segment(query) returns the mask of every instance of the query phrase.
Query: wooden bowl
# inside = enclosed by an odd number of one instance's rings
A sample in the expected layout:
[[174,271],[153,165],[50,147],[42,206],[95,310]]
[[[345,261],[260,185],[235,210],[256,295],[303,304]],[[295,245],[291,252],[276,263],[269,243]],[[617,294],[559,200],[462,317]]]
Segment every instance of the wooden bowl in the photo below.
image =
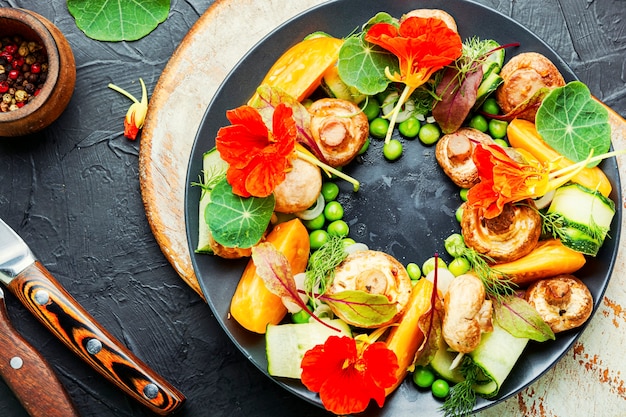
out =
[[73,94],[76,78],[76,72],[74,56],[69,44],[64,36],[57,27],[44,17],[29,10],[13,8],[0,8],[0,37],[20,35],[25,40],[38,42],[45,48],[48,60],[48,74],[43,86],[37,96],[21,108],[6,112],[0,112],[0,137],[7,137],[22,136],[37,132],[48,126],[57,119],[67,106]]

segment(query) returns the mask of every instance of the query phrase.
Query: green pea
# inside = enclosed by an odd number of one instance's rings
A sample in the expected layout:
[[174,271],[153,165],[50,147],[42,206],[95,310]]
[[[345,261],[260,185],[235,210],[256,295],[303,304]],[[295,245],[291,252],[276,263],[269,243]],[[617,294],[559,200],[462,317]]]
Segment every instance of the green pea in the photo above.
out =
[[[435,269],[435,257],[430,257],[432,258],[429,258],[423,263],[422,268],[422,272],[424,276],[428,275],[429,273]],[[438,258],[437,263],[437,267],[440,268],[447,268],[447,266],[445,262],[440,258]]]
[[448,254],[449,254],[453,257],[457,257],[462,256],[466,248],[463,236],[458,233],[453,233],[444,240],[444,246]]
[[311,316],[306,310],[303,309],[298,312],[293,314],[292,315],[292,322],[297,324],[308,323]]
[[469,189],[465,188],[462,188],[459,193],[462,201],[467,201],[467,197]]
[[402,144],[399,140],[395,139],[391,139],[390,141],[383,146],[383,154],[387,160],[393,161],[399,159],[402,154],[403,148]]
[[481,110],[488,114],[496,115],[500,113],[500,108],[495,98],[491,97],[488,97],[483,103],[481,107]]
[[505,138],[508,124],[506,121],[494,119],[489,120],[489,134],[495,139],[500,139]]
[[421,127],[420,121],[416,117],[412,116],[399,124],[398,127],[399,132],[405,137],[410,138],[415,138],[418,134]]
[[356,242],[354,239],[350,238],[343,238],[342,241],[344,249],[356,243]]
[[367,117],[369,122],[377,117],[380,113],[380,104],[374,96],[371,96],[366,99],[365,107],[362,110]]
[[422,126],[418,134],[420,141],[426,145],[431,145],[437,142],[440,137],[441,133],[439,127],[433,123],[429,123]]
[[462,219],[463,213],[463,205],[460,205],[457,209],[455,213],[456,220],[457,220],[460,224]]
[[320,229],[311,232],[309,236],[310,242],[310,246],[311,250],[317,250],[322,246],[329,240],[329,236],[326,230]]
[[494,139],[494,142],[500,146],[504,148],[510,147],[506,140],[502,139]]
[[419,266],[415,263],[411,263],[407,264],[406,269],[409,276],[411,280],[417,280],[421,278],[421,270]]
[[381,117],[377,117],[371,121],[369,125],[369,129],[370,135],[376,138],[380,139],[385,137],[387,133],[389,126],[389,121]]
[[323,228],[326,220],[323,213],[322,213],[313,219],[309,220],[305,220],[304,223],[305,227],[310,230],[317,230]]
[[432,385],[435,380],[435,375],[432,370],[426,367],[422,366],[416,366],[415,370],[413,374],[413,381],[418,387],[423,388],[428,388]]
[[453,259],[450,263],[448,267],[449,271],[456,277],[462,275],[466,273],[470,270],[471,266],[468,260],[464,257],[460,257]]
[[358,155],[361,155],[366,152],[369,147],[370,143],[370,138],[368,137],[365,142],[360,149],[358,153]]
[[432,383],[431,388],[432,394],[436,397],[442,399],[447,397],[449,393],[450,389],[448,382],[442,379],[437,379]]
[[480,114],[476,114],[478,115],[475,115],[470,119],[469,126],[482,132],[487,132],[488,128],[488,122],[486,118],[482,115]]
[[329,201],[325,206],[324,211],[324,215],[327,221],[331,222],[333,221],[340,220],[344,214],[344,210],[340,203],[336,201]]
[[341,220],[335,220],[328,225],[327,230],[328,235],[333,236],[346,237],[349,233],[349,226],[345,221]]
[[325,202],[329,202],[335,200],[337,197],[339,193],[339,187],[336,183],[332,182],[324,182],[322,186],[321,193],[324,198]]

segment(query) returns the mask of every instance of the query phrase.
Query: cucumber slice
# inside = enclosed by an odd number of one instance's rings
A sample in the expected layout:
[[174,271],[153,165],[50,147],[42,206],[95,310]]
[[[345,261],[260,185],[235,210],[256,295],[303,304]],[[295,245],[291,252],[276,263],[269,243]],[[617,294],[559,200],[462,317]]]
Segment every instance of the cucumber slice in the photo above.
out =
[[614,202],[597,191],[588,188],[576,183],[572,183],[558,188],[550,205],[548,213],[556,213],[561,217],[563,224],[561,230],[561,239],[564,245],[580,252],[590,255],[595,256],[603,243],[615,213],[615,206]]
[[[494,331],[482,335],[481,342],[477,348],[468,354],[482,372],[473,388],[476,393],[487,398],[497,395],[501,385],[509,374],[528,342],[528,338],[518,338],[513,336],[494,322]],[[464,377],[458,368],[451,369],[452,364],[458,353],[450,351],[445,343],[439,349],[431,361],[430,365],[441,377],[451,382],[456,383],[463,381]]]
[[495,71],[490,71],[490,72],[485,79],[484,77],[477,91],[477,96],[475,106],[476,108],[480,106],[490,94],[496,90],[503,82],[503,78]]
[[199,227],[198,244],[195,253],[213,253],[209,243],[209,239],[210,233],[208,225],[205,219],[205,210],[210,201],[211,189],[216,182],[216,178],[221,178],[226,172],[228,164],[222,160],[218,151],[214,148],[203,154],[203,186],[199,204]]
[[529,340],[528,338],[519,338],[512,335],[494,322],[493,327],[493,331],[482,335],[481,342],[477,348],[469,354],[475,364],[481,368],[485,377],[491,381],[481,384],[477,384],[474,389],[479,394],[487,398],[497,395],[500,387],[513,368],[518,359],[525,348]]
[[317,345],[322,344],[332,335],[352,337],[351,329],[343,320],[334,319],[332,320],[325,320],[329,325],[340,330],[338,332],[316,321],[299,324],[268,325],[266,331],[266,352],[268,363],[268,373],[274,377],[300,378],[302,371],[300,365],[305,353]]
[[357,104],[364,100],[366,96],[358,91],[356,88],[349,86],[340,78],[337,67],[336,65],[329,68],[325,73],[322,79],[321,86],[324,91],[332,98],[337,98],[353,102]]

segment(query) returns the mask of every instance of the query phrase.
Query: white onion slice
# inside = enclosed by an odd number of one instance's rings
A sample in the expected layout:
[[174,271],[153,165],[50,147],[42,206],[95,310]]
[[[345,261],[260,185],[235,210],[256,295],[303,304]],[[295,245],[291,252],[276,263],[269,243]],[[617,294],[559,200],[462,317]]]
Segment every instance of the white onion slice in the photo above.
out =
[[323,195],[320,193],[318,197],[314,206],[306,210],[299,212],[295,213],[295,216],[303,220],[310,220],[314,219],[324,212],[325,202]]
[[[283,298],[282,300],[284,305],[291,314],[296,313],[302,310],[301,306],[296,303],[290,301]],[[296,284],[297,290],[304,290],[306,277],[306,273],[302,272],[297,274],[293,277]],[[309,296],[305,293],[299,292],[298,294],[305,305],[309,300]]]
[[554,196],[555,192],[555,190],[550,190],[543,196],[533,200],[536,206],[540,210],[549,206]]
[[363,243],[354,243],[344,248],[344,252],[348,255],[358,251],[365,251],[369,249],[367,245]]
[[313,312],[316,317],[321,318],[325,318],[332,319],[334,318],[334,314],[328,305],[323,303],[320,303]]
[[[383,115],[388,116],[392,112],[397,103],[400,95],[396,92],[390,92],[384,100],[382,106]],[[396,120],[397,123],[400,123],[406,120],[412,116],[415,110],[415,105],[413,100],[409,98],[403,105],[403,109],[398,113]]]
[[[437,270],[437,289],[441,292],[442,296],[446,294],[448,290],[448,286],[455,277],[447,268],[439,267]],[[435,269],[426,275],[425,279],[430,280],[428,281],[434,282]]]

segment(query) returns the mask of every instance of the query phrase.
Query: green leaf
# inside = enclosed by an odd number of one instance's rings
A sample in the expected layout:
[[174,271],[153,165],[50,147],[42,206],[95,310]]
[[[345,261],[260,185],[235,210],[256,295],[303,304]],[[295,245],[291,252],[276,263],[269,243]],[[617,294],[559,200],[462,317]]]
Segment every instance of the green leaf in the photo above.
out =
[[554,333],[541,317],[534,307],[533,307],[524,299],[518,296],[514,295],[506,298],[498,305],[494,309],[495,319],[500,326],[515,337],[522,338],[526,338],[541,342],[555,339]]
[[272,243],[265,242],[257,245],[252,248],[252,259],[257,269],[257,273],[263,280],[267,289],[285,301],[298,305],[302,308],[306,308],[305,304],[298,294],[296,283],[293,276],[289,262],[285,255],[274,247]]
[[363,94],[372,95],[379,93],[385,90],[390,82],[385,73],[385,68],[388,67],[391,73],[399,72],[398,61],[396,57],[391,53],[378,46],[365,41],[361,36],[353,36],[346,39],[339,52],[337,67],[340,78],[349,86],[353,87]]
[[371,294],[364,291],[354,290],[346,290],[331,295],[327,295],[320,297],[326,303],[333,306],[342,313],[346,320],[361,326],[374,326],[386,323],[393,318],[397,311],[395,303],[390,303],[386,296],[379,294]]
[[[536,126],[539,133],[547,143],[562,155],[574,162],[579,162],[585,160],[592,150],[594,155],[599,155],[608,152],[611,142],[611,129],[608,117],[608,111],[592,97],[586,85],[578,81],[573,81],[564,86],[552,90],[544,99],[536,114]],[[596,161],[593,165],[597,165],[600,161]]]
[[244,198],[233,194],[232,188],[224,178],[214,188],[211,192],[211,200],[205,210],[205,218],[214,240],[221,245],[231,248],[248,248],[258,243],[268,227],[275,205],[275,200],[273,195],[264,198],[252,197]]
[[132,41],[140,39],[151,32],[168,17],[170,6],[170,0],[67,0],[67,8],[74,18],[78,27],[90,38],[102,41]]

